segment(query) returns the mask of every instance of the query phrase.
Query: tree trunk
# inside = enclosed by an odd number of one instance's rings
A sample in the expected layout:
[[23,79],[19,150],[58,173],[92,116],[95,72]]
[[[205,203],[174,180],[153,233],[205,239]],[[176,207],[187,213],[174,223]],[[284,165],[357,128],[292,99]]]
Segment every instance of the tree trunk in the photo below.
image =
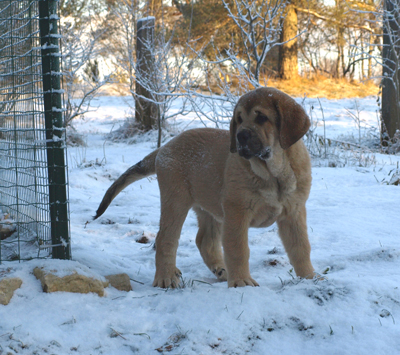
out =
[[400,47],[398,43],[400,36],[399,19],[400,21],[400,6],[396,4],[396,0],[385,0],[383,31],[383,68],[382,91],[382,118],[384,126],[382,132],[387,133],[388,137],[382,137],[385,139],[394,137],[396,130],[400,130],[400,70],[399,68],[400,62],[399,58],[400,54]]
[[154,96],[148,89],[152,87],[152,81],[154,81],[153,74],[154,59],[152,51],[154,44],[154,35],[155,17],[147,17],[137,21],[137,37],[136,56],[137,60],[136,67],[136,94],[138,95],[135,99],[135,119],[144,129],[148,130],[157,125],[158,115],[157,105],[154,101]]
[[369,43],[368,60],[368,80],[371,79],[372,75],[372,53],[374,48],[373,45],[373,41],[371,33],[369,36]]
[[296,78],[298,75],[298,52],[297,39],[296,37],[298,33],[298,22],[297,13],[294,5],[290,3],[287,7],[287,14],[283,22],[281,36],[281,41],[283,44],[279,48],[279,76],[281,79],[290,80]]

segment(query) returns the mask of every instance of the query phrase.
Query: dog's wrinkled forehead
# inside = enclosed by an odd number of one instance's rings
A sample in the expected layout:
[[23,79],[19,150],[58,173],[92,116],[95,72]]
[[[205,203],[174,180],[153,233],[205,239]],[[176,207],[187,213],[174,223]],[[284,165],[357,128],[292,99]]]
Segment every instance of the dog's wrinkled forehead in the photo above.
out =
[[243,110],[248,114],[250,113],[252,109],[256,106],[263,106],[266,108],[275,108],[276,104],[280,101],[286,101],[289,97],[284,93],[276,89],[272,88],[262,87],[244,94],[239,100],[237,104],[237,108],[241,108]]

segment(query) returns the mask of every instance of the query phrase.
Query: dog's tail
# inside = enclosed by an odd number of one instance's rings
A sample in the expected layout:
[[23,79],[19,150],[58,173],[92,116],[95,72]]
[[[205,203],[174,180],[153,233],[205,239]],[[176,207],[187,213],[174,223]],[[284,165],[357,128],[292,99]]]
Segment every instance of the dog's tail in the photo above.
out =
[[115,197],[126,187],[134,182],[151,175],[155,174],[155,160],[158,153],[158,149],[157,149],[135,165],[131,167],[122,174],[109,188],[105,194],[96,212],[94,219],[96,219],[102,215],[106,210]]

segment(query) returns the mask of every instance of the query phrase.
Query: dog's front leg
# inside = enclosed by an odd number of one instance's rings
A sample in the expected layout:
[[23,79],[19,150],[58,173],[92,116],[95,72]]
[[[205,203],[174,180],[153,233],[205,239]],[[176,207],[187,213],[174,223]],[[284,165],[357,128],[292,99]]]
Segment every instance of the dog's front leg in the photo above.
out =
[[314,269],[310,259],[311,247],[308,238],[306,216],[306,210],[305,206],[301,206],[301,207],[284,216],[277,221],[279,229],[279,234],[292,265],[293,266],[297,276],[304,278],[313,278],[314,274]]
[[224,257],[228,275],[228,287],[258,286],[258,283],[251,277],[249,267],[249,260],[250,252],[248,244],[248,233],[249,223],[246,217],[242,212],[240,208],[236,208],[231,204],[225,210],[223,229],[223,240]]

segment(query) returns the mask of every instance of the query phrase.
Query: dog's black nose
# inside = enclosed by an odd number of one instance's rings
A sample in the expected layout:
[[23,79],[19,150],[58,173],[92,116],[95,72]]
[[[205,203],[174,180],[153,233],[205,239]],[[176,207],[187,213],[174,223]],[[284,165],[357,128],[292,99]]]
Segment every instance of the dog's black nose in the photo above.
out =
[[237,139],[239,143],[239,144],[243,145],[248,141],[251,136],[251,132],[248,130],[241,130],[237,135]]

